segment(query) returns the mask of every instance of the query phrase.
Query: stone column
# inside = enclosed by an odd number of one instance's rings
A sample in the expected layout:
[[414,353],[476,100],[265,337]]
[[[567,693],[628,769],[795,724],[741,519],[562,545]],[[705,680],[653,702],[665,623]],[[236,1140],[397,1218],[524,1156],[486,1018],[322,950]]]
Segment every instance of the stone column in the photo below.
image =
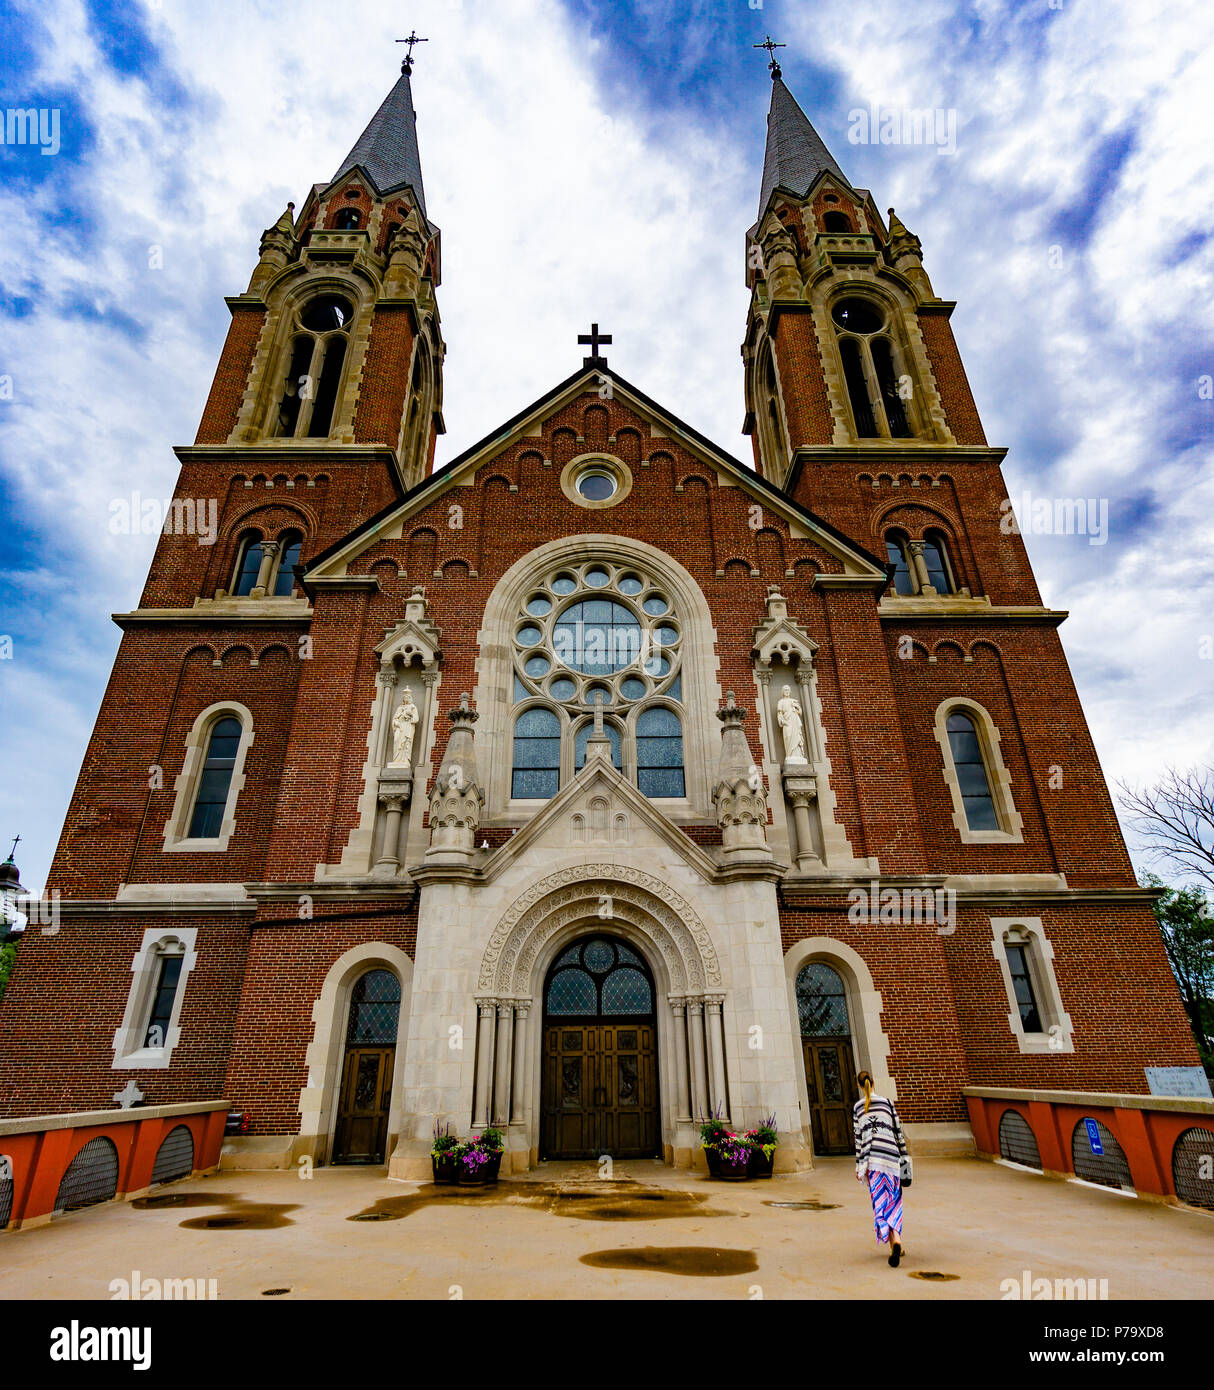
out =
[[497,1030],[496,1055],[495,1103],[492,1111],[494,1124],[507,1125],[510,1119],[511,1083],[513,1064],[513,1028],[514,1008],[513,1001],[499,1001],[497,1012],[498,1023]]
[[385,808],[386,812],[383,841],[378,859],[374,867],[376,872],[399,870],[400,860],[400,829],[403,810],[407,797],[403,792],[380,793],[378,797],[379,804]]
[[478,1016],[476,1082],[476,1098],[473,1128],[482,1129],[489,1124],[492,1086],[492,1064],[496,999],[478,999]]
[[691,1121],[689,1092],[688,1041],[685,1020],[685,1005],[682,999],[670,997],[674,1026],[673,1030],[676,1071],[677,1119],[683,1121]]
[[381,768],[387,760],[391,735],[391,721],[393,709],[393,693],[397,683],[397,676],[394,666],[383,665],[376,679],[380,687],[377,714],[377,728],[374,749],[374,763]]
[[723,996],[705,996],[705,1029],[707,1041],[711,1087],[710,1099],[713,1110],[720,1105],[727,1116],[730,1110],[726,1086],[722,1008]]
[[277,541],[261,541],[262,553],[256,583],[249,594],[251,598],[261,598],[266,596],[268,589],[271,570],[280,550],[281,542]]
[[711,1103],[708,1099],[704,1032],[703,1025],[703,1000],[689,1000],[686,1005],[692,1068],[692,1098],[693,1118],[707,1117],[711,1112]]
[[910,565],[918,584],[919,593],[927,595],[934,595],[937,591],[930,581],[925,559],[923,553],[927,542],[923,540],[912,540],[907,543],[910,551]]
[[515,1005],[514,1058],[511,1097],[510,1125],[521,1125],[525,1123],[529,1109],[526,1094],[529,1088],[528,1047],[529,1030],[527,1024],[530,1001],[517,1001]]

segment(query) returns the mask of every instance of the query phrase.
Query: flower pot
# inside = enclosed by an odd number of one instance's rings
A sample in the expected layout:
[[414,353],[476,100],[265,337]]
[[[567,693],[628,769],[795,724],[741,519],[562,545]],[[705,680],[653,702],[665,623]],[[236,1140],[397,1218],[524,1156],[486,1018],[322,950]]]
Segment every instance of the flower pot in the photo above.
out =
[[495,1184],[498,1180],[504,1150],[498,1150],[490,1151],[489,1163],[485,1164],[483,1170],[486,1175],[486,1183]]
[[774,1165],[774,1148],[770,1155],[765,1155],[762,1148],[752,1149],[748,1168],[750,1177],[771,1179]]
[[435,1184],[454,1184],[457,1180],[457,1160],[445,1154],[441,1156],[432,1155],[433,1180]]
[[458,1166],[457,1184],[463,1186],[486,1186],[489,1181],[488,1171],[490,1164],[479,1165],[475,1170],[470,1170],[461,1162]]
[[715,1148],[705,1146],[703,1150],[707,1165],[710,1177],[720,1177],[720,1152]]
[[719,1157],[719,1179],[741,1181],[750,1179],[750,1151],[740,1156],[740,1161],[735,1160],[725,1153],[721,1153]]

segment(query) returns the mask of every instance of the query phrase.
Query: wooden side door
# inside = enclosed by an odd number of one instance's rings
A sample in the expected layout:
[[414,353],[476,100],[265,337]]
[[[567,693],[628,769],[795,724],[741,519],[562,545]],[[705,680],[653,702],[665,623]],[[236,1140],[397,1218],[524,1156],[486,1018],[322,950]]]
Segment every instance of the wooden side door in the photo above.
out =
[[826,1037],[816,1036],[802,1038],[806,1081],[810,1110],[814,1152],[825,1155],[854,1153],[853,1107],[857,1094],[851,1038],[846,1036]]
[[395,1047],[374,1047],[352,1047],[347,1050],[343,1072],[333,1156],[334,1163],[359,1163],[378,1164],[384,1161]]

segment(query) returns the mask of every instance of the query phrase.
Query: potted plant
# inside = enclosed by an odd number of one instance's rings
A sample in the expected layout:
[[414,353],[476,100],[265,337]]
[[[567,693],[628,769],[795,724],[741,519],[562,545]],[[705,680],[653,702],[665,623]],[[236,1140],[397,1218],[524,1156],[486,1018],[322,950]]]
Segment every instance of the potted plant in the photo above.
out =
[[480,1146],[489,1156],[486,1168],[486,1182],[497,1183],[504,1150],[504,1136],[501,1130],[489,1126],[481,1132],[478,1142]]
[[489,1180],[489,1167],[492,1157],[492,1151],[482,1146],[477,1138],[460,1143],[454,1151],[457,1164],[457,1184],[485,1186]]
[[719,1177],[724,1180],[747,1180],[751,1176],[750,1164],[753,1147],[748,1136],[731,1132],[719,1146]]
[[730,1129],[725,1120],[714,1112],[707,1120],[702,1123],[700,1129],[702,1144],[710,1176],[720,1177],[720,1151],[722,1144],[730,1137]]
[[757,1178],[771,1178],[774,1164],[774,1153],[778,1143],[778,1133],[775,1126],[775,1113],[747,1132],[745,1136],[751,1143],[750,1168],[750,1176]]
[[436,1123],[431,1152],[432,1159],[433,1181],[437,1184],[454,1184],[457,1179],[457,1161],[455,1152],[459,1145],[458,1138],[450,1132],[449,1125],[440,1126]]

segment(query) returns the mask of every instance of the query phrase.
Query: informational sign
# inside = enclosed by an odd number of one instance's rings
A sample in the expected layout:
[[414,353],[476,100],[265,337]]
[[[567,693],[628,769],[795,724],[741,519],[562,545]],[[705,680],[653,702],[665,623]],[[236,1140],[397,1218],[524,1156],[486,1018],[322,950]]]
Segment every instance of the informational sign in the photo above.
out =
[[1210,1083],[1203,1068],[1199,1066],[1171,1066],[1167,1067],[1148,1067],[1144,1069],[1150,1093],[1158,1096],[1212,1098]]
[[1103,1147],[1098,1124],[1094,1119],[1088,1118],[1084,1120],[1092,1153],[1097,1156],[1103,1156]]

